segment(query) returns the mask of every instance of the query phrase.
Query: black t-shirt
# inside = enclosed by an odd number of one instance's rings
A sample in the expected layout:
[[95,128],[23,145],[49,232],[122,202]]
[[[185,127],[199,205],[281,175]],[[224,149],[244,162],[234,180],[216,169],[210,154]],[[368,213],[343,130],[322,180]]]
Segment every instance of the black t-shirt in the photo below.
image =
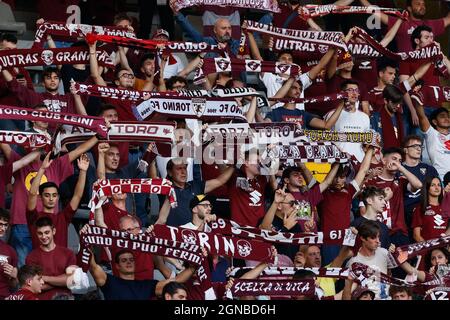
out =
[[90,70],[88,65],[85,69],[85,70],[76,69],[71,65],[63,65],[61,69],[61,75],[64,87],[64,92],[66,93],[70,93],[70,80],[73,79],[74,81],[84,83],[86,80],[90,75]]
[[107,274],[107,279],[105,283],[101,288],[106,300],[149,300],[155,296],[155,291],[158,280],[125,280],[115,276]]

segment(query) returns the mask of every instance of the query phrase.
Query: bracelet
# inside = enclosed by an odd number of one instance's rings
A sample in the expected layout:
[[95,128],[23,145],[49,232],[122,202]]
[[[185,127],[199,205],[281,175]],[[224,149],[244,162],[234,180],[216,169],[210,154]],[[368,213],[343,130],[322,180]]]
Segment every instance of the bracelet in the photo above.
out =
[[416,77],[415,78],[415,74],[412,75],[416,83],[418,81]]

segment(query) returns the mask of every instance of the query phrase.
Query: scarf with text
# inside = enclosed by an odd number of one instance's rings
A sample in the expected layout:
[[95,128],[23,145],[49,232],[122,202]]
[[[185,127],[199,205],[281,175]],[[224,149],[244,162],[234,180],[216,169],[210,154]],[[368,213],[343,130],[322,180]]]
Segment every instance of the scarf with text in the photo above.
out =
[[175,191],[170,180],[158,178],[159,179],[151,179],[145,178],[143,179],[112,179],[98,180],[93,186],[92,196],[88,205],[90,210],[89,222],[92,226],[95,222],[94,217],[95,210],[101,207],[106,201],[101,197],[109,197],[115,194],[130,193],[136,193],[159,194],[168,196],[171,207],[176,207],[177,204]]
[[[69,48],[38,49],[40,48],[1,50],[0,53],[0,66],[6,68],[16,67],[35,66],[63,65],[84,64],[89,64],[89,49],[86,47],[67,47]],[[110,54],[103,50],[97,50],[96,54],[99,65],[113,69],[115,66]]]
[[371,6],[366,7],[364,6],[344,6],[336,5],[330,4],[332,5],[306,5],[301,8],[300,17],[307,21],[310,18],[318,17],[322,17],[331,14],[374,14],[380,12],[389,15],[395,16],[404,20],[408,18],[409,12],[405,10],[404,11],[400,11],[396,9]]
[[38,148],[47,147],[51,145],[51,138],[43,134],[36,133],[30,132],[14,131],[4,130],[0,130],[0,143],[13,144],[21,146],[27,149],[31,149]]
[[394,253],[392,254],[395,260],[399,265],[412,258],[418,255],[422,255],[433,249],[437,248],[444,247],[450,244],[450,235],[448,235],[443,237],[432,239],[425,241],[411,244],[398,247]]
[[333,94],[325,95],[321,96],[317,96],[306,98],[268,98],[269,101],[275,101],[285,103],[296,103],[311,104],[327,102],[339,101],[340,100],[345,99],[349,96],[348,95],[347,93],[337,93]]
[[218,119],[229,119],[243,122],[247,122],[242,109],[234,99],[226,100],[219,98],[207,97],[191,98],[191,99],[184,97],[168,97],[166,98],[152,98],[142,102],[137,106],[133,108],[133,113],[138,120],[143,121],[152,115],[157,113],[162,114],[170,118],[189,118],[207,120],[218,121]]
[[117,36],[131,39],[136,38],[135,32],[129,31],[127,27],[107,26],[100,26],[81,24],[66,24],[62,22],[51,21],[47,21],[38,25],[33,46],[34,47],[43,47],[47,39],[46,40],[47,35],[52,35],[65,38],[72,40],[79,38],[85,38],[89,34],[94,34],[112,36]]
[[[174,131],[175,133],[175,123],[171,122],[135,122],[118,121],[116,122],[111,122],[111,126],[108,132],[108,137],[103,141],[116,142],[144,142],[148,143],[152,142],[167,143],[173,143],[175,140]],[[60,129],[56,138],[55,145],[58,150],[65,144],[81,143],[88,140],[96,133],[87,129],[83,129],[73,126],[64,125]]]
[[411,98],[415,100],[418,103],[423,106],[432,107],[441,107],[443,103],[450,102],[450,87],[444,86],[434,86],[426,85],[421,87],[419,92],[414,91],[410,93]]
[[48,111],[37,110],[26,108],[13,107],[13,106],[0,105],[0,119],[26,120],[33,121],[39,121],[51,123],[72,125],[88,129],[95,132],[106,139],[108,130],[104,118],[100,117],[86,116],[77,115],[66,113],[59,113]]
[[208,233],[180,227],[175,227],[163,225],[154,225],[154,234],[166,239],[170,239],[173,241],[181,242],[189,244],[195,244],[206,248],[210,254],[231,257],[239,259],[258,261],[270,263],[274,263],[274,258],[272,255],[271,244],[260,241],[235,238],[233,237],[227,237],[218,233]]
[[273,160],[277,159],[281,161],[291,160],[304,162],[325,163],[347,163],[349,159],[347,154],[339,150],[337,146],[331,142],[324,141],[326,142],[298,142],[287,145],[277,145],[267,151],[267,157]]
[[202,42],[198,43],[192,42],[174,42],[150,40],[125,38],[118,36],[113,36],[94,34],[88,34],[85,40],[89,43],[93,43],[96,41],[101,41],[107,43],[116,44],[114,45],[143,49],[153,51],[157,51],[163,54],[169,54],[175,52],[184,52],[193,53],[212,52],[223,53],[223,49],[220,49],[218,45],[213,45]]
[[226,297],[231,300],[233,297],[252,296],[257,296],[261,295],[268,296],[306,296],[311,297],[315,296],[315,284],[313,279],[301,280],[273,280],[251,279],[240,279],[238,278],[233,280],[233,284],[226,293]]
[[207,261],[201,253],[201,247],[197,245],[192,245],[185,243],[176,241],[172,241],[154,234],[151,236],[147,233],[142,233],[138,235],[134,235],[126,232],[93,226],[88,226],[85,231],[80,233],[80,250],[77,257],[78,263],[86,273],[89,268],[89,262],[91,258],[90,246],[98,246],[107,247],[119,250],[125,249],[183,260],[198,266],[196,273],[201,287],[205,294],[205,299],[215,299],[213,292],[209,267]]
[[375,130],[371,130],[366,132],[343,132],[324,130],[303,130],[303,135],[307,137],[309,141],[314,142],[321,141],[338,142],[361,143],[367,145],[371,145],[377,147],[379,147],[381,140],[381,135],[377,132]]
[[251,0],[253,1],[245,0],[170,0],[170,7],[176,11],[182,10],[181,9],[193,6],[211,6],[224,7],[222,6],[231,7],[246,8],[262,10],[274,12],[280,12],[277,1],[267,0]]
[[[291,278],[298,270],[306,270],[312,272],[319,277],[326,277],[342,279],[347,279],[349,274],[348,268],[336,268],[328,267],[318,268],[296,267],[267,267],[260,273],[259,277],[277,277],[284,278],[282,277]],[[252,267],[236,267],[227,271],[227,276],[235,277],[238,272],[244,271],[244,273],[252,270]]]
[[203,65],[200,70],[196,75],[195,82],[198,83],[204,76],[212,73],[229,72],[265,72],[277,74],[286,74],[296,78],[301,74],[301,70],[300,66],[293,64],[288,64],[277,62],[245,59],[225,58],[220,57],[218,58],[207,58],[203,59]]
[[342,244],[348,246],[354,246],[356,237],[351,231],[350,229],[330,231],[330,234],[324,234],[323,232],[313,233],[290,233],[265,230],[249,226],[242,226],[234,221],[221,218],[218,218],[217,221],[205,225],[205,231],[211,233],[216,233],[233,236],[246,239],[255,239],[273,243],[286,244],[321,244],[326,243],[327,240],[336,240],[343,239]]
[[283,38],[290,39],[306,43],[315,44],[320,51],[322,51],[319,46],[323,45],[327,48],[322,52],[325,53],[329,46],[339,48],[344,51],[348,51],[346,43],[344,41],[344,35],[342,32],[320,31],[311,31],[280,28],[264,24],[249,20],[244,20],[247,25],[246,29],[250,31],[257,32],[270,35],[276,38]]

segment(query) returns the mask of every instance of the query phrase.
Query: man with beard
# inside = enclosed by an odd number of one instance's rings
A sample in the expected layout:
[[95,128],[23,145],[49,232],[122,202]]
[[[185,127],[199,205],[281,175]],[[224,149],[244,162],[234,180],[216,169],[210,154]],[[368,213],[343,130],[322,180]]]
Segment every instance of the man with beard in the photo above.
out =
[[[213,37],[205,37],[197,31],[183,14],[173,8],[174,12],[174,17],[177,22],[192,41],[199,43],[200,42],[205,42],[211,45],[218,45],[219,43],[223,45],[224,49],[227,54],[235,57],[239,54],[240,40],[232,38],[232,27],[230,22],[228,19],[220,18],[216,20],[213,31],[214,35]],[[209,53],[204,57],[209,58],[218,57],[218,53]]]
[[[406,3],[409,14],[409,19],[404,20],[397,34],[396,38],[397,48],[399,52],[413,51],[414,49],[409,41],[410,36],[415,28],[421,25],[425,25],[432,28],[434,36],[440,36],[445,32],[445,28],[450,24],[450,14],[443,18],[430,20],[431,19],[424,19],[426,12],[426,0],[407,0]],[[383,24],[387,25],[388,29],[391,29],[392,27],[399,18],[385,14],[381,12],[376,12],[375,16],[379,18]],[[372,5],[366,0],[360,0],[363,5],[368,6]]]
[[44,282],[42,293],[38,295],[40,300],[49,300],[56,295],[62,293],[72,293],[67,288],[67,281],[66,268],[72,265],[76,265],[76,258],[74,254],[70,249],[57,245],[54,240],[56,230],[51,218],[45,216],[38,219],[35,224],[37,236],[39,241],[39,247],[35,249],[26,257],[26,265],[37,265],[42,267],[42,278]]

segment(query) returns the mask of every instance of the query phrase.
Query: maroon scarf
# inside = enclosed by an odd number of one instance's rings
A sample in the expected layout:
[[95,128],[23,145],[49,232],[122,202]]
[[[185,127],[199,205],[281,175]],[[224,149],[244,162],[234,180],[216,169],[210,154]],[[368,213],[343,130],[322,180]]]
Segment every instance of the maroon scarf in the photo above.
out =
[[411,98],[418,102],[420,105],[430,107],[441,107],[443,103],[450,102],[450,87],[442,86],[432,86],[426,85],[421,88],[419,92],[410,92]]
[[388,8],[357,6],[344,6],[334,5],[306,5],[301,8],[302,11],[300,15],[304,20],[311,18],[325,16],[329,14],[374,14],[378,12],[381,12],[385,14],[395,16],[404,20],[408,18],[409,12],[405,10],[401,12],[401,11],[392,8]]
[[285,145],[277,145],[268,152],[268,158],[273,160],[277,159],[281,161],[294,160],[304,162],[327,163],[348,163],[348,155],[337,148],[338,147],[331,142],[324,141],[326,142],[297,142],[293,144]]
[[90,33],[112,36],[118,36],[126,38],[136,38],[134,32],[129,31],[127,27],[105,26],[100,26],[81,24],[66,24],[61,22],[51,21],[46,21],[46,22],[37,26],[33,47],[43,47],[46,40],[47,35],[53,35],[66,38],[70,40],[73,40],[77,38],[83,38]]
[[229,292],[226,292],[226,297],[232,299],[233,297],[250,296],[257,296],[261,295],[270,296],[306,296],[311,297],[315,296],[315,284],[313,279],[303,280],[282,280],[240,279],[234,279],[234,280]]
[[161,51],[162,54],[169,54],[175,52],[184,52],[193,53],[212,52],[223,53],[223,50],[217,45],[211,45],[204,42],[199,43],[189,42],[175,42],[161,41],[138,39],[125,38],[118,36],[113,36],[94,34],[88,34],[85,40],[89,43],[93,43],[96,41],[100,41],[113,44],[120,46],[130,47],[155,51]]
[[5,130],[0,130],[0,143],[12,144],[19,145],[27,149],[30,149],[46,147],[51,145],[51,141],[50,138],[43,134],[41,134],[30,132],[11,131]]
[[256,0],[252,1],[244,0],[170,0],[170,6],[176,11],[189,7],[194,6],[211,6],[209,5],[218,6],[222,6],[244,8],[251,8],[260,10],[264,10],[274,12],[280,12],[277,1],[267,0]]
[[[85,47],[67,47],[69,48],[41,49],[38,48],[26,49],[0,50],[0,65],[5,68],[31,66],[67,65],[80,64],[89,64],[89,49]],[[113,69],[115,66],[111,56],[105,50],[96,50],[97,54],[96,54],[99,65]]]
[[273,259],[271,252],[271,244],[262,242],[261,241],[241,239],[232,237],[226,237],[216,233],[212,234],[184,228],[161,225],[154,225],[154,233],[164,238],[189,244],[196,244],[207,249],[210,254],[231,257],[239,259],[250,260],[272,263]]
[[307,98],[268,98],[269,101],[274,101],[288,103],[298,103],[311,104],[336,101],[344,99],[348,97],[348,93],[335,93],[337,94],[332,94]]
[[48,111],[37,110],[3,105],[0,105],[0,119],[26,120],[33,121],[40,121],[59,124],[64,124],[86,128],[97,133],[102,137],[106,137],[108,130],[104,118],[100,117],[84,116],[65,113],[59,113]]
[[392,120],[384,106],[379,110],[382,130],[383,148],[397,147],[401,147],[402,142],[404,137],[404,129],[402,116],[398,110],[395,114],[396,122],[398,138],[397,138]]
[[397,250],[392,254],[398,264],[401,264],[410,259],[418,255],[422,255],[433,249],[442,247],[447,246],[450,242],[450,235],[442,237],[429,240],[417,243],[406,245],[397,248]]

